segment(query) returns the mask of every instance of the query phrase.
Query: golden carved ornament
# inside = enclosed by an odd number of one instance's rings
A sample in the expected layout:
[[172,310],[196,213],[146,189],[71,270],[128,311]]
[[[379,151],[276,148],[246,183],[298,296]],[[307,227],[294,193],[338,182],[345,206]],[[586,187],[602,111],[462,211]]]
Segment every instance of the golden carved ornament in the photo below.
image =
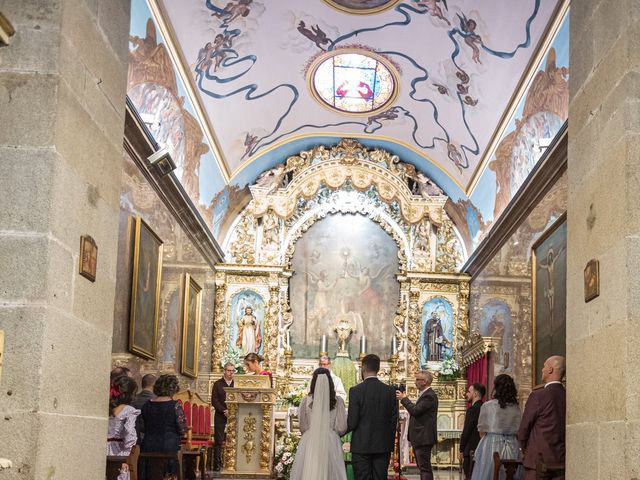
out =
[[[251,210],[256,217],[261,217],[271,208],[280,218],[287,219],[292,216],[297,205],[297,201],[301,196],[308,199],[315,195],[322,183],[333,189],[339,188],[349,179],[357,189],[363,190],[375,184],[381,198],[386,202],[397,201],[405,221],[412,224],[427,216],[438,226],[446,216],[443,208],[447,198],[439,188],[411,165],[400,162],[398,157],[380,149],[367,149],[354,139],[344,139],[330,149],[320,146],[288,158],[285,164],[278,169],[277,185],[281,185],[281,177],[286,173],[292,173],[293,179],[284,188],[266,188],[262,181],[251,187],[253,199]],[[419,195],[414,195],[409,189],[408,180],[410,180],[429,187],[419,189]]]
[[[227,325],[225,321],[226,301],[226,286],[223,282],[222,284],[216,285],[215,296],[214,320],[213,333],[212,368],[213,372],[221,373],[222,369],[221,363],[223,354],[227,349],[227,335],[226,331]],[[216,281],[219,279],[218,274],[216,274]],[[222,275],[220,278],[224,278]]]
[[271,452],[269,447],[271,443],[271,417],[273,408],[272,404],[262,404],[262,411],[263,415],[262,419],[261,442],[261,453],[260,466],[261,470],[268,470],[271,456]]
[[437,395],[439,400],[456,400],[456,385],[434,384],[433,388]]
[[244,442],[242,446],[242,451],[245,455],[247,464],[251,463],[251,458],[253,454],[256,449],[254,439],[255,433],[257,429],[256,426],[256,419],[250,411],[249,413],[244,419],[243,426],[243,430],[244,434],[243,436]]
[[447,218],[443,223],[439,230],[438,241],[436,256],[436,272],[447,273],[456,273],[462,264],[463,260],[461,253],[461,245],[459,240],[454,231],[453,223]]
[[241,396],[245,402],[246,402],[250,403],[255,401],[259,393],[255,392],[241,392]]
[[224,466],[225,470],[232,471],[236,471],[236,450],[237,440],[236,435],[237,423],[237,404],[228,404],[229,415],[228,416],[228,422],[225,430],[227,434],[225,443],[224,444]]
[[249,212],[245,211],[242,215],[240,222],[234,230],[235,238],[230,244],[227,252],[229,256],[235,263],[242,264],[253,264],[255,261],[255,221],[253,217]]
[[408,340],[409,344],[408,367],[408,375],[412,375],[419,370],[419,363],[420,347],[419,343],[421,330],[421,321],[418,309],[418,305],[420,294],[420,290],[411,290],[409,296],[409,325]]

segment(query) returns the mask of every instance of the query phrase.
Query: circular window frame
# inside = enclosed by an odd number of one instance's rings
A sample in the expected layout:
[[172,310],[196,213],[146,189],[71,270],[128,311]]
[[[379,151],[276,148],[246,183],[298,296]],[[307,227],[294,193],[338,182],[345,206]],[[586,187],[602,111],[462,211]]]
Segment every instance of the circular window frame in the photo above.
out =
[[[334,113],[350,116],[363,117],[367,117],[386,110],[390,108],[397,99],[400,91],[400,76],[396,67],[392,64],[390,60],[381,55],[366,50],[354,48],[347,48],[343,49],[339,49],[324,53],[316,58],[309,67],[307,77],[307,87],[315,101],[324,108]],[[315,75],[318,68],[326,61],[337,56],[347,54],[356,54],[373,59],[382,64],[391,75],[393,82],[393,89],[391,95],[384,104],[374,109],[360,112],[356,112],[340,109],[328,103],[315,88]]]
[[348,7],[342,5],[333,0],[324,0],[325,3],[332,8],[341,12],[353,15],[370,15],[377,14],[390,9],[397,5],[401,0],[390,1],[386,4],[377,7],[373,7],[366,9],[360,9]]

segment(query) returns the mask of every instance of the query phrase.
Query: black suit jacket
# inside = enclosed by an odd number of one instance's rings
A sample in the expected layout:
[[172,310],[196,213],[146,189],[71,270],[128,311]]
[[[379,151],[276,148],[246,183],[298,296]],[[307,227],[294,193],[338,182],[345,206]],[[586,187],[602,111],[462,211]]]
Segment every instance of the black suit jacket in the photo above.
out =
[[415,404],[405,397],[401,402],[410,415],[408,434],[408,439],[414,448],[437,444],[437,419],[438,399],[434,390],[430,386],[426,391],[421,394]]
[[224,412],[227,408],[226,401],[226,393],[224,388],[231,388],[234,386],[234,382],[232,379],[231,385],[227,385],[225,378],[220,378],[213,384],[211,397],[211,401],[213,406],[215,410],[215,414],[224,416]]
[[398,416],[398,406],[395,396],[395,389],[375,378],[369,378],[349,390],[349,402],[347,423],[348,431],[352,432],[351,447],[351,452],[362,454],[375,454],[391,452],[394,446],[394,434],[396,429]]
[[463,430],[461,435],[460,446],[460,450],[466,456],[470,455],[470,451],[475,451],[480,440],[480,435],[478,429],[478,421],[481,408],[483,401],[478,401],[468,408],[466,412]]

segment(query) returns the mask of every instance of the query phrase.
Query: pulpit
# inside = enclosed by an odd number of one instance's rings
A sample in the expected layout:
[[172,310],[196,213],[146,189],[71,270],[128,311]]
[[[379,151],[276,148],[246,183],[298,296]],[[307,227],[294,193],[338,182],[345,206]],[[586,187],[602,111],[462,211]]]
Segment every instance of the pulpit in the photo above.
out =
[[233,388],[225,388],[228,412],[227,435],[224,450],[224,468],[220,475],[225,478],[270,478],[274,448],[274,407],[276,399],[276,391],[271,386],[269,376],[241,375],[235,375]]

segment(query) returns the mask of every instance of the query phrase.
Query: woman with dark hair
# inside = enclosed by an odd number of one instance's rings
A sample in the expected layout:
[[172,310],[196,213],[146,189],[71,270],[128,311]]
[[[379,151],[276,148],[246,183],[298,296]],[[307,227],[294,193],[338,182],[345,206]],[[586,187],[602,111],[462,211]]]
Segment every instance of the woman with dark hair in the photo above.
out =
[[300,430],[303,434],[298,447],[290,476],[291,480],[346,480],[346,473],[340,437],[347,431],[346,408],[342,398],[336,396],[335,390],[330,371],[324,368],[319,368],[314,371],[309,394],[302,401],[299,408],[299,422]]
[[[110,389],[108,431],[107,446],[107,455],[118,456],[129,456],[133,447],[137,443],[136,420],[141,412],[130,405],[137,389],[137,384],[133,379],[127,376],[119,376],[112,380]],[[127,465],[123,463],[117,480],[129,480],[129,469]]]
[[[179,384],[176,375],[160,375],[154,385],[154,393],[156,397],[146,402],[142,408],[142,430],[144,434],[141,445],[141,452],[177,452],[180,448],[181,437],[187,432],[187,426],[184,411],[180,403],[172,398],[179,390]],[[165,469],[164,473],[159,476],[161,479],[163,474],[177,474],[175,462],[169,462]],[[157,478],[153,472],[147,466],[146,470],[148,479]]]
[[[516,435],[520,425],[521,415],[517,399],[517,391],[514,381],[509,375],[501,374],[494,378],[493,399],[483,404],[480,411],[478,422],[478,428],[481,438],[474,456],[475,461],[471,480],[492,480],[494,467],[493,453],[498,452],[501,459],[519,459],[519,447]],[[522,478],[523,472],[520,467],[514,478],[518,479]],[[500,480],[506,478],[503,468],[500,473]]]
[[262,369],[261,363],[263,360],[262,356],[252,352],[248,354],[244,357],[244,363],[247,373],[251,374],[260,375],[264,375],[269,376],[271,385],[273,385],[272,375],[271,372]]

